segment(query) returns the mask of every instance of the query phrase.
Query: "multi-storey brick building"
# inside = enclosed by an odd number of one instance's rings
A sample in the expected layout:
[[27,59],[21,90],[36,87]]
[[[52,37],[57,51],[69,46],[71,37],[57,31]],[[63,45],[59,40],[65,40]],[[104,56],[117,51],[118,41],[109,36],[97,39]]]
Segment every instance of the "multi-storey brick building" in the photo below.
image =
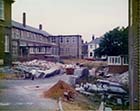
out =
[[11,46],[10,48],[11,44],[11,4],[15,1],[13,0],[0,0],[0,65],[9,65],[11,62]]
[[81,35],[59,35],[57,36],[49,36],[48,38],[49,42],[54,43],[56,43],[58,47],[58,53],[61,58],[81,58],[82,54],[82,42]]
[[59,54],[56,52],[57,46],[57,45],[53,43],[49,43],[47,37],[51,35],[45,31],[42,30],[42,25],[39,25],[39,28],[35,28],[30,26],[26,24],[26,15],[27,14],[23,13],[23,23],[19,23],[19,22],[12,21],[12,56],[13,60],[28,60],[37,58],[42,59],[43,59],[50,56],[55,55],[55,57]]
[[57,57],[66,58],[81,58],[82,42],[81,36],[79,35],[62,35],[54,36],[42,30],[42,25],[39,25],[39,28],[35,28],[30,26],[26,24],[26,15],[27,14],[23,13],[23,23],[12,21],[12,56],[13,60],[28,60],[37,58],[41,59],[50,58],[59,58]]
[[138,110],[136,111],[140,110],[140,0],[129,0],[129,74],[130,82],[129,80],[130,86],[129,84],[130,88],[130,110]]

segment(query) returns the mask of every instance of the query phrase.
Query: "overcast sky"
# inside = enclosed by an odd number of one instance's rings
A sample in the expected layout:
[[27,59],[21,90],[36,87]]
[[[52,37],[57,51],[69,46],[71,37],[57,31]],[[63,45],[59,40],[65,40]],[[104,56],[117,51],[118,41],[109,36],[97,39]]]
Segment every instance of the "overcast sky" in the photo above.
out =
[[42,24],[44,30],[51,34],[57,35],[60,34],[78,34],[82,35],[82,38],[87,41],[91,40],[92,33],[93,34],[97,37],[101,36],[106,32],[118,26],[127,26],[128,24],[128,0],[15,0],[15,2],[13,5],[13,13],[12,17],[14,21],[15,20],[19,22],[22,22],[22,13],[25,12],[27,13],[27,24],[38,28],[38,24]]

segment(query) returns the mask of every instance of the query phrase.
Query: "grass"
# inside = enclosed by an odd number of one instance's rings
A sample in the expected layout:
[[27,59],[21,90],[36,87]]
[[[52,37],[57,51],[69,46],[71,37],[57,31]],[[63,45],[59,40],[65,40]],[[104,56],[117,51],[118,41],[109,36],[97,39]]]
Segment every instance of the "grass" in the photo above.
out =
[[17,79],[17,75],[15,74],[8,74],[0,73],[0,80],[7,79]]

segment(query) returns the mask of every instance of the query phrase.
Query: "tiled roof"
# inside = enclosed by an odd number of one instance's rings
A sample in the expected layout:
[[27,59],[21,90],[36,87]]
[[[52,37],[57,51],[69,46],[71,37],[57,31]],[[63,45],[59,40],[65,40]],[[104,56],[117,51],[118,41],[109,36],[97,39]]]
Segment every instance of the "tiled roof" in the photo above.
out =
[[99,44],[102,39],[103,38],[97,38],[93,40],[88,43],[89,44],[93,43],[94,44]]
[[24,28],[23,24],[15,21],[12,21],[12,27],[18,28],[24,30],[36,33],[41,34],[45,36],[50,36],[52,35],[43,30],[40,30],[36,28],[32,27],[28,25],[27,24]]

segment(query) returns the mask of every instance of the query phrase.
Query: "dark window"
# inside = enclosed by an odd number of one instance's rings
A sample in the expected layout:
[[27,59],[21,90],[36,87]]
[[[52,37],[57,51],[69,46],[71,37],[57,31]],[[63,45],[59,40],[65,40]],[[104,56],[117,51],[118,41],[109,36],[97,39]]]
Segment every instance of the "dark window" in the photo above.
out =
[[56,38],[54,37],[52,37],[52,42],[55,43],[56,42]]
[[63,48],[60,48],[61,51],[64,51]]
[[69,38],[68,37],[66,41],[69,42]]
[[41,48],[39,46],[39,52],[41,52]]
[[75,38],[73,38],[73,42],[75,42]]
[[93,54],[92,53],[91,51],[90,54],[91,58]]
[[63,38],[61,36],[60,40],[61,44],[63,42]]

